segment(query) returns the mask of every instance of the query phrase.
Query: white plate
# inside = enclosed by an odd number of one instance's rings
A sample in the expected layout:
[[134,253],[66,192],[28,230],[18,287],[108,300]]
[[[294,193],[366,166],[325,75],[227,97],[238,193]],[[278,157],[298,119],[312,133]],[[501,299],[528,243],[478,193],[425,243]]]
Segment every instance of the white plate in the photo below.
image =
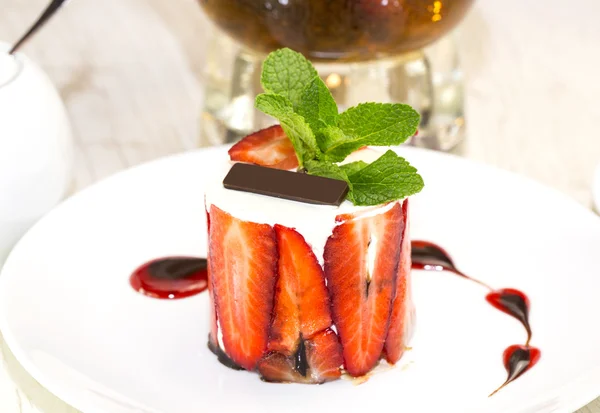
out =
[[599,214],[600,214],[600,165],[598,165],[595,170],[592,185],[592,194],[594,210]]
[[153,257],[176,254],[205,255],[206,249],[203,198],[203,180],[221,178],[211,176],[212,165],[225,156],[225,148],[214,148],[159,160],[118,174],[71,198],[38,223],[14,249],[0,276],[0,326],[6,340],[20,362],[43,386],[85,413],[291,412],[374,411],[391,408],[399,412],[572,412],[600,393],[600,331],[595,323],[600,312],[598,262],[600,247],[600,219],[561,194],[509,173],[447,155],[405,147],[400,150],[423,174],[427,188],[413,200],[412,238],[431,240],[447,247],[461,270],[494,286],[519,288],[530,296],[532,307],[533,344],[543,351],[538,365],[492,398],[486,396],[506,378],[500,355],[507,346],[524,342],[523,328],[514,320],[486,304],[481,287],[450,274],[413,272],[417,317],[417,332],[403,365],[377,375],[358,387],[344,380],[320,386],[269,384],[260,381],[257,375],[223,368],[207,348],[207,294],[174,301],[155,300],[138,294],[129,287],[128,275],[139,264]]

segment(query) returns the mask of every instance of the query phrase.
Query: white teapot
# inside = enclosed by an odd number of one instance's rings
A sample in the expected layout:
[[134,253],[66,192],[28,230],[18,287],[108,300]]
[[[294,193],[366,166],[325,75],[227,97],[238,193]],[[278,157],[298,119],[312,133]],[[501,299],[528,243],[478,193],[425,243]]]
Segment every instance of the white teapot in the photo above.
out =
[[8,55],[9,46],[0,42],[0,268],[10,250],[22,235],[40,218],[64,198],[70,188],[72,168],[72,136],[64,105],[51,81],[40,68],[23,54]]

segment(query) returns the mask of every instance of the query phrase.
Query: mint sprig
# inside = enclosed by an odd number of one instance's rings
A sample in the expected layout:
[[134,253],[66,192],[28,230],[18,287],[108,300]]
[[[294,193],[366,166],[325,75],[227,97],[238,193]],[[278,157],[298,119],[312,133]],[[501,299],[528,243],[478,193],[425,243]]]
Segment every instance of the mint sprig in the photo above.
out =
[[346,176],[351,176],[364,168],[369,165],[369,164],[363,161],[357,161],[355,162],[354,162],[342,165],[339,167],[348,175]]
[[307,173],[346,181],[350,188],[347,198],[356,205],[375,205],[403,198],[419,192],[423,187],[423,180],[414,167],[390,149],[371,164],[361,161],[338,165],[350,154],[364,146],[389,146],[401,144],[416,132],[420,119],[419,114],[408,105],[385,103],[363,103],[340,114],[331,93],[310,62],[297,52],[284,48],[271,53],[263,64],[261,83],[266,93],[257,96],[255,105],[261,111],[277,119],[294,147],[300,165]]
[[346,139],[336,141],[325,149],[325,154],[337,158],[344,157],[364,146],[388,146],[401,144],[416,132],[420,118],[417,112],[409,106],[404,104],[378,103],[362,103],[355,107],[350,108],[339,116],[338,126],[344,133]]
[[350,181],[346,171],[345,171],[339,166],[333,163],[320,161],[308,161],[306,164],[306,169],[309,174],[314,175],[330,178],[334,179],[343,180],[347,182],[349,186],[350,192],[352,192],[352,182]]
[[300,166],[302,167],[305,160],[309,160],[319,158],[321,153],[314,134],[311,128],[302,116],[294,112],[290,101],[286,97],[275,94],[261,94],[256,97],[255,105],[258,109],[267,114],[279,120],[282,128],[293,144],[298,160]]
[[352,190],[350,194],[350,200],[356,205],[375,205],[384,203],[399,199],[412,195],[421,191],[424,185],[422,178],[417,172],[416,168],[412,166],[404,159],[389,149],[386,153],[370,164],[348,176],[352,186]]
[[301,54],[293,51],[287,48],[283,48],[272,52],[263,63],[261,78],[261,83],[265,92],[269,93],[278,94],[289,99],[295,109],[299,104],[301,95],[307,84],[312,81],[314,77],[318,76],[317,72],[311,63]]
[[336,103],[327,87],[320,77],[316,76],[304,88],[301,95],[301,99],[298,103],[297,108],[297,113],[303,117],[317,135],[325,127],[336,125],[338,117],[338,109]]

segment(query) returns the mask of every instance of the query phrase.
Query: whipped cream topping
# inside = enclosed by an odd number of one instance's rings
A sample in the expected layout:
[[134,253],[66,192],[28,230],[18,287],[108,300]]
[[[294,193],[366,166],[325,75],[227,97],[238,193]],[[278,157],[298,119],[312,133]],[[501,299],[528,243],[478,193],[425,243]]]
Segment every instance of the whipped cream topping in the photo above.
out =
[[[232,164],[228,161],[224,161],[221,166],[214,171],[214,181],[206,187],[205,197],[207,210],[214,205],[238,219],[272,226],[276,224],[293,228],[301,234],[312,248],[320,264],[323,265],[323,253],[326,242],[336,225],[336,216],[343,214],[352,214],[362,217],[376,215],[386,212],[401,200],[378,206],[356,206],[346,200],[339,206],[330,206],[316,205],[281,199],[257,194],[225,189],[222,183]],[[360,160],[370,163],[382,155],[382,151],[371,149],[364,149],[349,155],[343,163],[348,163]]]

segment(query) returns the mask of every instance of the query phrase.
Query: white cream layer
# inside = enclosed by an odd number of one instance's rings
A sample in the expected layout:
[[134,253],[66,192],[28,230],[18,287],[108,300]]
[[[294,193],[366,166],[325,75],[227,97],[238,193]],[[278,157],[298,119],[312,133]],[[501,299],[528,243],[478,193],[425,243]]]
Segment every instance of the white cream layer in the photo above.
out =
[[[225,189],[222,182],[231,167],[232,163],[225,160],[220,167],[214,171],[212,183],[208,185],[205,193],[207,210],[213,205],[241,220],[264,224],[273,225],[277,224],[296,229],[305,239],[312,248],[321,265],[323,265],[323,253],[326,242],[337,224],[335,220],[336,216],[342,214],[358,214],[362,217],[375,215],[383,213],[392,208],[398,202],[394,202],[381,206],[374,206],[364,207],[356,206],[345,200],[339,207],[331,206],[315,205],[244,192]],[[373,161],[384,153],[370,148],[352,153],[343,163],[347,163],[362,160],[369,163]]]

